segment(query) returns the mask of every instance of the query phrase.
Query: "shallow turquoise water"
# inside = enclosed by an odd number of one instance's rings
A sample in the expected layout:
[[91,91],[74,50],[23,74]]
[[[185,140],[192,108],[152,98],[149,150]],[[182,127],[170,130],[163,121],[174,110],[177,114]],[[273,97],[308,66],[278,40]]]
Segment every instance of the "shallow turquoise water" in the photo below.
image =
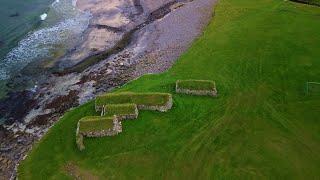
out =
[[53,0],[0,0],[0,39],[1,43],[0,48],[0,60],[2,60],[7,53],[14,47],[18,45],[17,44],[22,38],[26,36],[27,33],[37,28],[40,24],[40,15],[47,11],[49,7]]
[[[18,42],[26,36],[28,32],[32,31],[40,27],[41,23],[39,15],[40,15],[47,11],[49,7],[53,0],[1,0],[0,3],[0,62],[3,60],[7,53],[9,53],[11,49],[17,46]],[[4,96],[7,89],[5,86],[5,81],[0,79],[0,98]]]
[[[75,0],[0,0],[0,100],[6,97],[7,93],[11,91],[18,91],[26,89],[32,89],[37,82],[36,77],[40,74],[36,74],[37,70],[31,68],[41,68],[41,66],[33,66],[35,64],[40,64],[45,60],[54,61],[60,57],[56,57],[57,52],[64,54],[71,48],[78,44],[82,34],[88,26],[91,15],[89,12],[80,12],[75,6]],[[26,80],[22,70],[27,67],[29,73],[34,73],[34,79],[30,82]],[[8,82],[13,82],[17,76],[24,77],[23,84],[19,81],[12,86],[8,87]],[[0,116],[0,125],[5,120]],[[27,76],[32,76],[32,74],[28,74]],[[31,62],[32,66],[28,66]]]
[[[8,89],[5,85],[8,80],[20,74],[21,70],[26,67],[31,63],[36,64],[44,60],[55,60],[57,51],[62,55],[75,46],[81,39],[81,35],[88,26],[91,15],[89,12],[82,12],[75,8],[75,0],[0,0],[0,100]],[[46,18],[41,19],[41,15],[45,14]],[[29,69],[29,72],[37,72],[32,69]]]
[[[8,79],[16,75],[25,67],[30,63],[36,63],[45,59],[50,59],[54,56],[56,52],[62,49],[69,49],[73,47],[81,37],[81,35],[88,26],[89,20],[91,16],[89,12],[82,12],[75,7],[75,0],[46,0],[5,0],[5,2],[1,2],[0,11],[0,25],[1,23],[0,38],[2,42],[0,56],[0,80]],[[41,18],[43,14],[45,18]]]

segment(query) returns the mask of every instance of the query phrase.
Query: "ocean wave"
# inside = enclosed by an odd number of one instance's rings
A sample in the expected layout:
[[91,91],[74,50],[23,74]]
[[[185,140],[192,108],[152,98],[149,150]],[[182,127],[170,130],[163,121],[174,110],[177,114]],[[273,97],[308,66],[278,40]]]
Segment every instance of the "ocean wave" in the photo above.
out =
[[73,42],[80,37],[79,36],[88,26],[91,14],[85,12],[81,12],[75,9],[70,0],[56,0],[52,5],[52,9],[57,12],[61,13],[64,18],[64,20],[52,26],[37,30],[28,34],[25,38],[18,43],[18,46],[11,50],[7,55],[0,63],[0,80],[8,79],[11,75],[17,72],[33,61],[44,59],[52,56],[53,52],[62,46],[66,46],[67,42]]
[[47,17],[47,13],[42,13],[44,14],[40,15],[40,18],[43,22]]

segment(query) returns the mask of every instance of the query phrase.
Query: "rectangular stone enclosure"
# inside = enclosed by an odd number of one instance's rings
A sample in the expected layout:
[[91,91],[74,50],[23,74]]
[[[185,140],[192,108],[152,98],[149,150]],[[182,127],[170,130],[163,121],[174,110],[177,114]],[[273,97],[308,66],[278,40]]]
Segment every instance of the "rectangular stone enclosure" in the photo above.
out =
[[104,105],[102,111],[101,115],[104,116],[111,116],[116,115],[119,120],[137,119],[135,118],[137,118],[139,113],[138,114],[138,109],[136,104],[107,104],[109,105]]
[[103,106],[111,104],[126,104],[130,103],[132,104],[136,104],[138,109],[149,110],[154,110],[164,112],[168,111],[172,106],[172,95],[168,93],[141,93],[125,92],[122,92],[118,93],[109,93],[102,95],[96,97],[95,106],[96,111],[101,111],[103,107]]
[[76,133],[76,142],[79,149],[81,150],[85,149],[85,147],[83,143],[83,138],[86,137],[95,137],[112,136],[116,135],[122,132],[122,127],[121,123],[116,116],[103,117],[99,116],[90,116],[82,118],[78,121]]
[[176,82],[176,92],[179,93],[194,95],[207,96],[217,96],[217,91],[216,86],[214,81],[208,80],[179,80],[177,81]]

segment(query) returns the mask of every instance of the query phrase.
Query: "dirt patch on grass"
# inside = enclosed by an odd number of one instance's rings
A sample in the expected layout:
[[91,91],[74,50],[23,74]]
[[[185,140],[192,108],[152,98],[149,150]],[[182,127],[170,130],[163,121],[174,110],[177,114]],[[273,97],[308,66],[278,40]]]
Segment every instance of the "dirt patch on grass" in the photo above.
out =
[[68,162],[63,168],[64,172],[66,172],[70,177],[71,175],[74,179],[81,180],[99,180],[99,177],[95,175],[95,174],[88,170],[85,170],[81,168],[73,162]]

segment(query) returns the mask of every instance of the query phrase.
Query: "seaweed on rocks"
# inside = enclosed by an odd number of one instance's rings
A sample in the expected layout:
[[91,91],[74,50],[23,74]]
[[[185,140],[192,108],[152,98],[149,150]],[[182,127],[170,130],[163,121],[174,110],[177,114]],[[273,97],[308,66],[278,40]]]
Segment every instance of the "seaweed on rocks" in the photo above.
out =
[[78,105],[79,105],[77,99],[79,98],[77,97],[79,92],[75,90],[71,90],[67,95],[57,97],[50,102],[50,103],[45,106],[45,109],[54,109],[54,111],[58,113],[62,113],[69,109]]
[[22,122],[24,117],[28,114],[28,112],[36,106],[37,102],[34,98],[34,93],[30,91],[24,90],[26,91],[15,92],[11,92],[9,93],[7,98],[0,100],[0,118],[2,118],[6,119],[5,123],[7,124],[11,124],[16,121],[21,122]]

